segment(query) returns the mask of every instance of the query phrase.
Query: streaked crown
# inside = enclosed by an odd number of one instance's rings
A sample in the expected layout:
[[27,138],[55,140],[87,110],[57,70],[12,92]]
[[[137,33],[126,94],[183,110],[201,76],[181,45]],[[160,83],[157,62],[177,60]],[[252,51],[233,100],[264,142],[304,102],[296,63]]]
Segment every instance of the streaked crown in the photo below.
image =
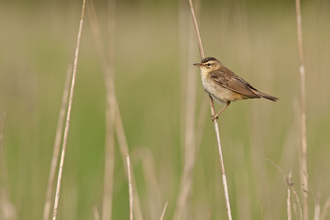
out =
[[200,63],[200,67],[203,67],[211,70],[220,68],[222,65],[220,61],[213,57],[207,57],[203,59]]

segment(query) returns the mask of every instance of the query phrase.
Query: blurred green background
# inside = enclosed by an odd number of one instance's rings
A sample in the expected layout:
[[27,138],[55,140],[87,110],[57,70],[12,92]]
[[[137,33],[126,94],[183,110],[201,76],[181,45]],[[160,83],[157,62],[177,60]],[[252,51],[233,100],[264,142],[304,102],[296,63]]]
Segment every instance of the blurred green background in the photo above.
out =
[[[295,7],[295,1],[201,1],[199,17],[200,31],[206,56],[215,56],[227,67],[262,91],[281,98],[276,104],[262,99],[234,103],[220,117],[219,124],[232,211],[234,219],[285,219],[287,187],[281,172],[264,158],[270,158],[288,174],[293,169],[293,181],[300,196],[298,153],[300,142],[299,106],[300,82]],[[3,146],[0,152],[0,172],[0,219],[41,219],[42,215],[57,123],[67,67],[72,62],[76,43],[82,1],[0,1],[0,113],[7,112]],[[202,108],[202,100],[206,96],[199,79],[199,69],[186,73],[191,64],[200,61],[196,37],[192,36],[195,48],[190,53],[188,47],[191,19],[188,8],[188,1],[130,1],[116,2],[115,65],[115,89],[131,156],[133,169],[144,219],[152,219],[161,213],[153,214],[155,204],[150,199],[153,193],[147,183],[138,151],[150,151],[154,164],[155,174],[161,196],[160,211],[168,200],[165,219],[172,219],[175,211],[184,161],[184,148],[185,92],[187,77],[197,77],[197,89],[196,120]],[[81,44],[76,85],[60,200],[58,219],[93,219],[93,206],[102,211],[105,144],[105,115],[106,101],[104,81],[91,29],[90,19],[86,12]],[[308,172],[310,184],[322,208],[330,193],[330,150],[329,146],[330,102],[329,71],[330,49],[330,2],[325,0],[301,2],[303,39],[306,76],[308,155]],[[209,118],[209,110],[201,117],[206,120],[201,143],[196,159],[191,190],[184,219],[226,219],[226,214],[219,161],[213,124]],[[113,205],[113,219],[129,219],[128,188],[120,153],[116,142]],[[96,1],[95,5],[104,43],[108,45],[108,20],[107,1]],[[314,212],[313,196],[309,192],[310,218]],[[4,212],[10,203],[15,217],[10,218]],[[188,64],[188,56],[194,56],[193,62]],[[221,106],[216,105],[216,111],[220,110]]]

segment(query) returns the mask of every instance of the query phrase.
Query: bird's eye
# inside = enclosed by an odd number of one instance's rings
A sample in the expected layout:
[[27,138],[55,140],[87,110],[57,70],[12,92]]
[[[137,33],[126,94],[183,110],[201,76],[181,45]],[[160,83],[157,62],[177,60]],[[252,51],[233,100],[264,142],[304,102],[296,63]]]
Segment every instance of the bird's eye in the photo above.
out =
[[212,65],[209,63],[205,64],[209,67]]

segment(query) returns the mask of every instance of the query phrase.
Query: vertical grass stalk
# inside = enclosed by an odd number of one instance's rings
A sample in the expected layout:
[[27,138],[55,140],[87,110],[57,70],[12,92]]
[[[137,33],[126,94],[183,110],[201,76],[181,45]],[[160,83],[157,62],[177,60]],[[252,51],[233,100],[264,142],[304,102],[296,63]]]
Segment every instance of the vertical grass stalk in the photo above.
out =
[[0,180],[0,184],[1,182],[5,185],[4,186],[0,185],[0,219],[10,219],[14,220],[17,219],[17,210],[15,206],[11,203],[10,198],[10,188],[8,175],[6,165],[3,154],[4,154],[4,136],[6,124],[6,119],[7,115],[6,112],[3,112],[2,117],[0,128],[0,174],[1,172]]
[[94,220],[100,220],[100,217],[99,212],[96,205],[93,207],[93,212]]
[[6,121],[6,112],[3,112],[2,117],[2,119],[0,129],[0,162],[2,158],[3,147],[4,133]]
[[307,157],[307,153],[306,120],[306,99],[305,76],[305,71],[303,54],[302,37],[301,17],[300,4],[300,0],[295,0],[296,6],[297,26],[298,48],[299,52],[300,68],[299,67],[300,73],[300,91],[301,95],[300,99],[301,127],[301,152],[299,157],[300,159],[300,166],[302,170],[300,173],[300,180],[302,188],[303,202],[303,206],[304,220],[308,220],[308,192],[307,194],[308,187]]
[[[111,108],[112,115],[110,114],[111,118],[114,123],[114,128],[117,138],[119,144],[119,148],[125,172],[127,173],[126,153],[129,151],[122,121],[116,96],[114,87],[114,83],[113,76],[109,73],[111,68],[108,63],[104,45],[101,36],[100,28],[97,19],[95,10],[93,4],[91,3],[88,8],[89,16],[91,23],[92,32],[96,47],[101,66],[106,88],[106,93],[108,104]],[[141,220],[143,219],[141,210],[140,205],[139,197],[138,196],[134,179],[134,173],[131,174],[133,180],[132,184],[134,196],[134,215],[137,220]]]
[[292,216],[291,213],[291,193],[290,189],[287,189],[288,196],[287,197],[287,219],[289,220],[293,219],[290,217]]
[[126,154],[127,164],[127,170],[128,180],[129,196],[129,204],[130,216],[130,220],[133,220],[133,197],[132,182],[131,173],[130,160],[129,153]]
[[51,204],[51,198],[53,190],[53,186],[55,178],[56,170],[60,148],[62,137],[64,120],[65,118],[65,109],[67,105],[69,96],[70,82],[70,81],[72,74],[72,65],[70,64],[67,69],[65,84],[62,97],[62,101],[58,120],[56,133],[53,151],[53,154],[50,169],[48,183],[47,187],[46,196],[43,213],[43,220],[45,220],[49,219],[49,215]]
[[85,8],[86,0],[83,0],[82,10],[81,14],[81,18],[79,28],[76,47],[74,63],[73,70],[71,86],[69,99],[65,129],[64,130],[63,141],[61,157],[58,175],[57,185],[56,190],[54,206],[53,213],[53,220],[56,220],[60,193],[62,175],[65,156],[67,144],[69,130],[70,124],[70,119],[72,106],[74,91],[76,77],[78,61],[79,52],[81,39],[83,25]]
[[330,208],[330,197],[328,197],[324,205],[320,214],[320,220],[325,220],[328,214],[329,214]]
[[132,153],[132,155],[134,155],[140,159],[142,164],[142,168],[145,180],[147,191],[148,196],[149,194],[149,205],[148,207],[150,211],[150,219],[158,219],[163,209],[162,202],[161,192],[157,178],[157,172],[156,172],[154,159],[151,150],[148,148],[135,148]]
[[[193,36],[193,27],[192,23],[189,27],[188,38],[189,38],[188,45],[188,67],[185,73],[186,77],[181,78],[186,82],[185,103],[185,110],[184,114],[185,118],[184,151],[184,167],[180,184],[179,194],[178,196],[177,205],[173,219],[179,220],[183,218],[182,217],[186,209],[186,205],[188,196],[191,190],[193,171],[195,160],[196,147],[195,143],[196,139],[195,129],[196,107],[196,93],[197,75],[191,73],[197,70],[190,64],[194,62],[194,52],[196,49],[193,42],[194,37]],[[180,13],[184,13],[183,9]]]
[[[103,201],[102,216],[102,220],[112,220],[113,189],[114,167],[115,159],[115,155],[114,157],[115,149],[115,142],[114,123],[113,119],[115,116],[115,112],[113,108],[108,101],[106,101],[106,131],[105,154],[105,167],[104,172]],[[110,66],[109,71],[106,72],[106,81],[110,76],[114,76],[115,72],[114,62],[115,56],[115,38],[116,16],[115,14],[116,10],[116,0],[108,0],[108,12],[109,16],[108,20],[109,34],[108,38],[109,46],[108,55],[109,53],[109,64]],[[108,94],[106,100],[109,100]],[[93,6],[93,4],[90,5]]]
[[[217,120],[214,120],[214,126],[216,135],[217,143],[219,154],[221,168],[222,174],[223,187],[224,191],[226,205],[228,218],[230,220],[232,220],[231,210],[230,205],[228,189],[225,171],[225,167],[224,165],[222,152],[220,138],[218,125]],[[198,40],[198,42],[201,58],[203,59],[205,58],[201,39],[199,32],[197,23],[193,7],[192,0],[189,0],[190,7],[193,20]],[[212,115],[215,115],[215,111],[213,101],[213,100],[210,96],[210,101],[211,111]]]

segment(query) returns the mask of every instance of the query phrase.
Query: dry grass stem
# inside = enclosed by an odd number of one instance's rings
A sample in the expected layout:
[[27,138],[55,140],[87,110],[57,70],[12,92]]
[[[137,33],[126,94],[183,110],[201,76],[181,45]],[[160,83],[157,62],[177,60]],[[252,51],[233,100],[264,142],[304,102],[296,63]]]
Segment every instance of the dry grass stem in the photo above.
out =
[[189,0],[190,8],[193,20],[193,22],[196,32],[198,43],[200,54],[202,59],[206,58],[205,57],[204,53],[201,39],[198,26],[194,10],[193,5],[191,0]]
[[[222,173],[222,177],[224,192],[226,205],[228,218],[230,220],[232,219],[230,204],[229,198],[228,189],[225,171],[225,167],[224,165],[222,152],[218,125],[217,120],[214,120],[214,125],[216,136],[219,154],[221,169]],[[195,28],[198,40],[198,42],[200,53],[202,59],[205,57],[204,52],[202,46],[202,42],[200,36],[196,19],[195,14],[193,9],[193,5],[191,0],[189,0],[190,6],[191,11]],[[210,96],[210,100],[211,110],[212,115],[215,115],[215,111],[213,101],[213,100]]]
[[185,80],[186,84],[186,98],[185,115],[185,130],[184,153],[184,167],[181,180],[176,210],[173,219],[181,219],[184,212],[186,203],[191,187],[193,170],[195,162],[195,123],[196,95],[197,75],[191,73],[197,70],[190,64],[194,62],[194,51],[195,49],[193,41],[193,27],[194,26],[190,25],[189,37],[188,56],[188,66]]
[[298,215],[301,220],[305,219],[304,218],[303,212],[302,209],[299,198],[295,190],[294,185],[294,184],[291,179],[292,177],[292,170],[287,177],[286,179],[287,183],[287,184],[290,188],[294,195],[298,206],[297,213],[300,215]]
[[127,153],[127,158],[126,156],[127,162],[127,168],[128,180],[129,196],[129,200],[130,216],[130,220],[133,220],[133,200],[132,183],[131,173],[130,160],[129,153]]
[[282,168],[278,166],[275,162],[268,158],[265,158],[265,160],[273,164],[283,175],[284,176],[286,181],[289,186],[291,186],[292,182],[291,183],[291,178],[292,172],[289,173],[289,175],[286,174],[283,169],[280,169]]
[[[113,118],[115,118],[115,111],[108,101],[107,101],[106,110],[106,136],[105,157],[105,161],[103,198],[102,219],[105,220],[111,220],[112,217],[113,189],[114,167],[115,159],[114,155],[115,151],[115,144],[114,123]],[[108,40],[109,44],[109,48],[108,52],[109,56],[109,62],[110,68],[105,74],[107,79],[109,76],[114,76],[115,72],[114,62],[115,56],[115,34],[116,20],[115,11],[116,13],[115,4],[115,0],[109,0],[108,3],[109,20],[108,18],[109,35]],[[90,7],[93,7],[91,12],[95,12],[94,6],[91,2]],[[107,96],[106,100],[110,100]]]
[[17,220],[17,211],[16,207],[12,204],[9,198],[9,196],[6,189],[0,188],[0,219],[9,220]]
[[[307,147],[306,124],[306,100],[305,77],[305,71],[303,53],[302,34],[301,21],[300,0],[295,0],[296,4],[297,27],[298,43],[299,54],[300,66],[299,71],[300,69],[300,86],[301,98],[300,102],[301,122],[301,151],[300,166],[303,172],[300,172],[300,179],[302,188],[303,202],[304,220],[308,220],[308,193],[305,192],[305,190],[308,190],[308,182],[306,176],[308,176],[307,167]],[[306,177],[304,174],[305,171]]]
[[104,180],[103,193],[103,198],[102,219],[105,220],[111,220],[112,214],[112,206],[113,200],[112,202],[113,194],[113,186],[114,172],[115,156],[114,158],[115,151],[114,146],[115,148],[114,126],[113,118],[115,113],[107,103],[106,110],[106,125],[105,158]]
[[110,68],[108,64],[107,58],[103,42],[102,42],[100,30],[95,10],[93,5],[91,1],[88,8],[89,16],[91,23],[92,31],[98,54],[106,87],[106,93],[108,101],[108,105],[111,107],[111,111],[115,111],[115,115],[111,114],[113,118],[112,118],[115,123],[115,131],[118,139],[120,150],[124,165],[126,174],[127,174],[126,159],[126,152],[129,152],[128,147],[123,127],[117,100],[115,93],[114,87],[113,76],[109,74]]
[[51,200],[56,171],[59,153],[60,151],[60,146],[62,138],[64,120],[65,118],[65,109],[67,105],[69,96],[70,82],[70,81],[72,74],[72,65],[70,64],[67,69],[66,79],[65,80],[65,84],[62,97],[62,101],[58,119],[55,140],[54,144],[53,153],[50,169],[48,183],[47,187],[46,196],[43,213],[43,220],[45,220],[49,219],[49,216],[51,204]]
[[289,220],[293,219],[291,217],[291,203],[290,196],[291,198],[290,193],[291,195],[290,189],[287,189],[288,194],[287,199],[287,219]]
[[7,116],[6,112],[3,112],[2,115],[1,125],[0,132],[0,141],[1,147],[2,147],[4,136],[4,130],[6,122],[6,116]]
[[316,204],[315,202],[314,216],[314,220],[320,220],[320,205],[318,201]]
[[3,112],[2,117],[0,131],[0,162],[2,158],[3,147],[4,133],[6,121],[6,112]]
[[4,187],[0,186],[0,219],[12,220],[16,220],[17,218],[17,212],[16,208],[11,202],[9,193],[10,191],[8,175],[5,161],[3,160],[4,144],[4,136],[6,121],[6,112],[3,112],[2,117],[0,129],[0,172],[1,174],[0,179],[0,183],[2,179],[2,183],[3,182],[5,186]]
[[114,75],[115,69],[115,63],[116,41],[116,0],[108,0],[108,43],[108,48],[109,64],[112,70],[111,71],[112,75]]
[[61,157],[58,175],[58,179],[57,184],[55,198],[53,214],[53,220],[56,220],[60,193],[62,175],[66,149],[68,137],[70,122],[71,111],[73,99],[74,90],[76,77],[78,61],[81,37],[83,25],[85,8],[86,0],[83,0],[82,10],[81,14],[81,18],[79,28],[76,47],[74,63],[73,70],[71,86],[69,99],[65,129],[64,130],[63,141]]
[[161,192],[157,178],[157,174],[155,168],[155,164],[153,156],[149,148],[135,148],[131,154],[140,159],[142,163],[143,173],[145,178],[149,199],[150,218],[153,219],[157,219],[159,216],[161,212],[163,207],[162,206]]
[[298,211],[297,204],[294,203],[293,207],[295,215],[296,215],[296,219],[300,220],[304,220],[303,219],[299,212]]
[[[106,56],[105,48],[103,42],[101,38],[101,34],[94,7],[92,3],[90,3],[88,8],[89,16],[91,23],[92,32],[96,46],[97,51],[100,62],[103,75],[106,87],[106,94],[108,101],[108,105],[110,106],[111,110],[115,114],[110,114],[114,123],[114,126],[117,138],[119,144],[119,148],[121,155],[126,174],[127,176],[126,153],[129,151],[125,134],[122,121],[116,96],[114,86],[113,76],[109,73],[110,69]],[[132,174],[133,184],[134,202],[134,215],[137,220],[143,220],[142,215],[139,198],[137,192],[133,172]]]
[[[303,213],[300,202],[299,198],[295,190],[294,185],[294,184],[291,179],[292,179],[292,170],[287,176],[286,174],[276,163],[271,160],[267,158],[266,159],[267,161],[272,163],[279,171],[283,173],[286,183],[291,190],[295,197],[298,207],[297,211],[296,209],[295,211],[299,219],[304,219],[303,217]],[[295,206],[294,208],[296,208]]]
[[290,187],[295,197],[298,207],[297,212],[298,210],[297,214],[298,212],[299,219],[304,219],[304,217],[302,209],[299,198],[293,186],[293,185]]
[[[0,129],[0,168],[1,176],[0,180],[3,179],[6,185],[5,186],[5,187],[9,193],[9,186],[8,179],[8,175],[5,161],[2,159],[4,159],[3,155],[4,149],[4,136],[6,121],[6,116],[7,118],[6,112],[3,112],[2,117]],[[1,194],[1,190],[0,192]],[[9,201],[9,198],[8,199]]]
[[329,196],[325,203],[321,212],[320,216],[320,220],[325,220],[330,210],[330,198]]
[[94,220],[100,220],[100,215],[96,205],[93,207],[93,212]]
[[[7,172],[6,164],[4,160],[3,154],[4,150],[4,135],[5,131],[6,119],[7,115],[6,112],[3,112],[2,117],[0,128],[0,173],[1,171],[0,182],[2,178],[5,184],[5,187],[9,193],[8,173]],[[0,194],[1,196],[1,191]],[[9,201],[9,198],[8,199]]]
[[160,218],[160,220],[163,220],[165,213],[168,203],[169,202],[166,202],[163,209],[162,214]]
[[[310,182],[309,177],[308,179],[307,173],[305,173],[302,169],[301,172],[303,172],[308,182],[308,185],[310,189],[310,193],[311,192],[315,207],[314,208],[314,220],[319,220],[320,218],[320,213],[321,209],[320,206],[319,199],[316,199],[312,185]],[[309,192],[304,192],[307,193]]]

